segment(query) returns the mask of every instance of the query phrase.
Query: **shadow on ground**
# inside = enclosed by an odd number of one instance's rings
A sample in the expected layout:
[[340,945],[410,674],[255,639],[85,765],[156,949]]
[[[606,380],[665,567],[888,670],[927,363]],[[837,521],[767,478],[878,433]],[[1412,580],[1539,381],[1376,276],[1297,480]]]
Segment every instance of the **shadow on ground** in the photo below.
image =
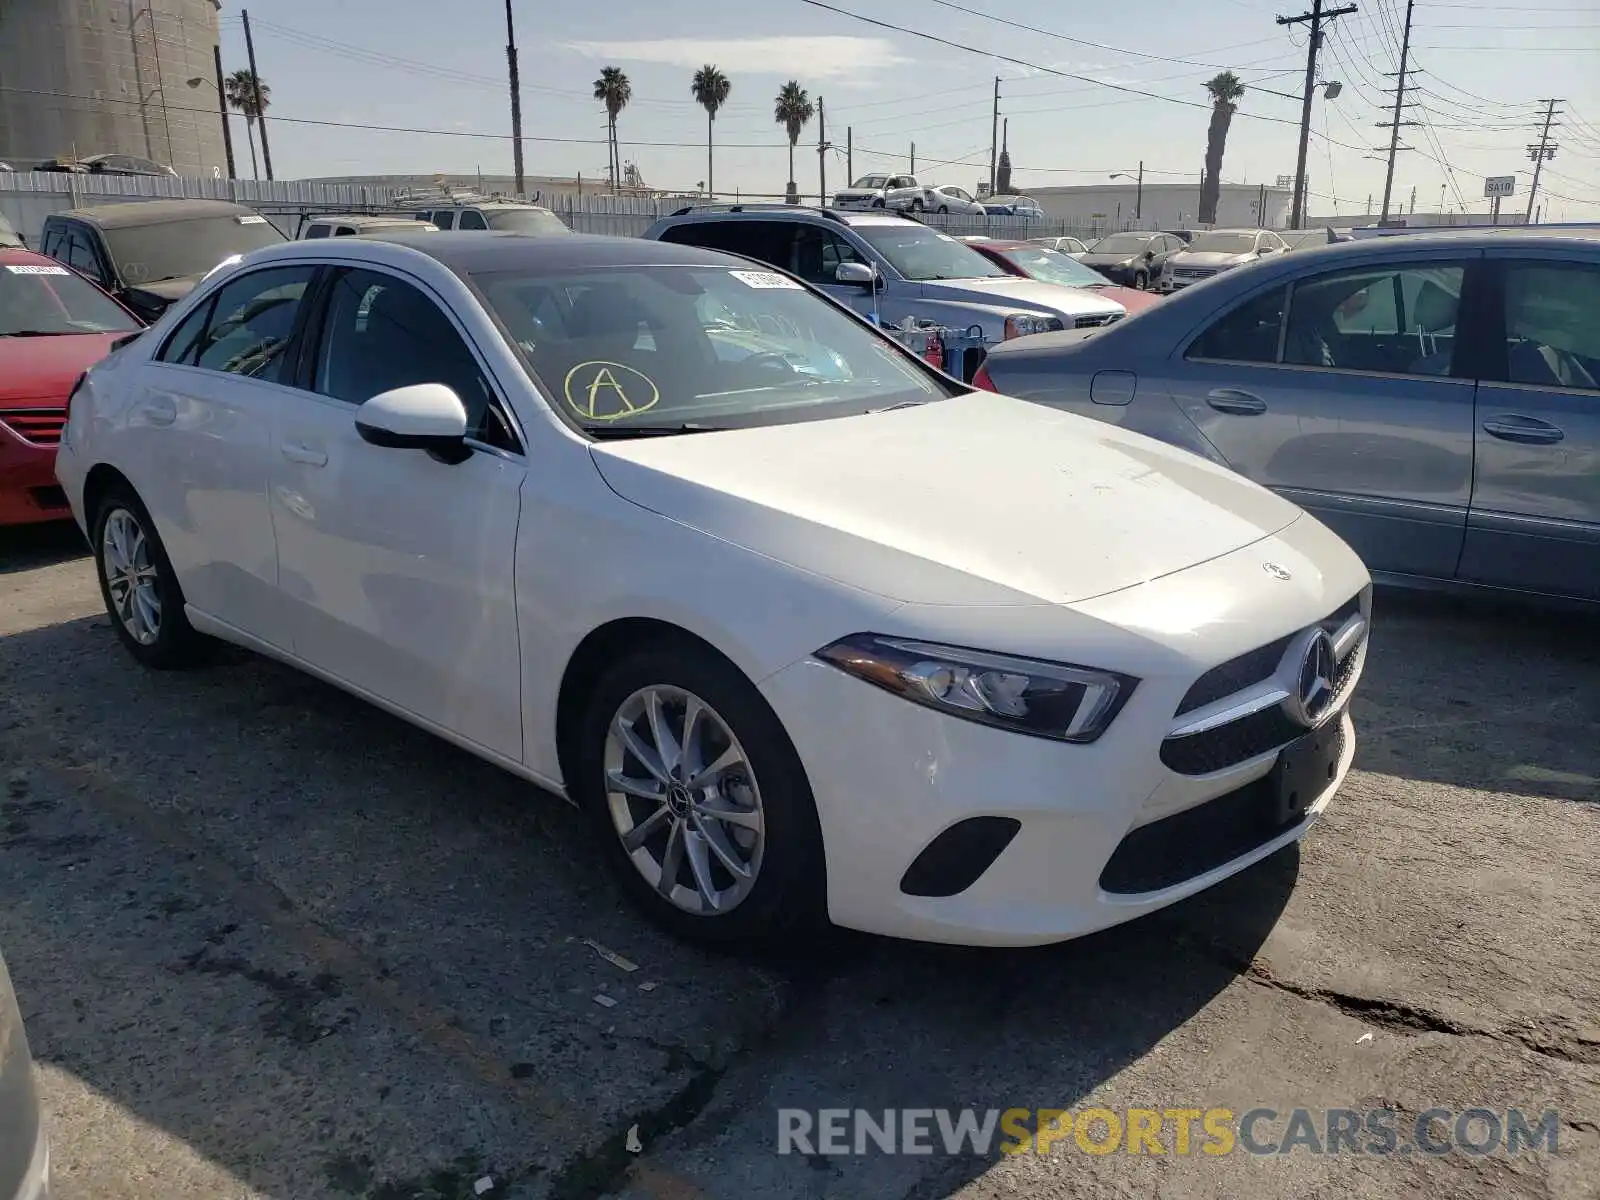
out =
[[83,536],[74,523],[69,521],[0,528],[0,575],[16,573],[87,556],[88,548]]
[[1600,802],[1600,741],[1592,733],[1600,724],[1600,614],[1572,613],[1382,589],[1375,599],[1372,652],[1355,705],[1359,742],[1358,769],[1465,788],[1593,803]]
[[[974,1088],[1065,1103],[1145,1054],[1226,986],[1272,927],[1295,882],[1292,850],[1212,892],[1179,923],[1158,918],[1048,951],[973,952],[840,935],[805,953],[759,963],[705,954],[660,936],[620,903],[576,814],[556,800],[335,690],[275,664],[231,652],[196,673],[151,675],[134,667],[98,617],[0,638],[0,766],[12,783],[0,810],[0,857],[9,893],[0,928],[38,1055],[263,1193],[382,1198],[466,1195],[481,1171],[518,1195],[598,1196],[626,1172],[628,1128],[654,1140],[706,1111],[727,1068],[756,1044],[798,1045],[801,1059],[833,1072],[843,1054],[864,1106],[972,1104]],[[77,1167],[68,1144],[58,1155],[69,1187]]]

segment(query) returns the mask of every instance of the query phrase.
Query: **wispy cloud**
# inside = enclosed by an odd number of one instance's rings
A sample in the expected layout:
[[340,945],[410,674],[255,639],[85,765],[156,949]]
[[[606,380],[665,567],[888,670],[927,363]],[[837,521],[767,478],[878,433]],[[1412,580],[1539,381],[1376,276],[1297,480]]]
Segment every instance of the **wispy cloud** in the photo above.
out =
[[655,63],[691,68],[711,62],[728,73],[786,75],[806,79],[824,79],[857,76],[860,72],[886,68],[906,61],[887,39],[844,36],[777,36],[722,39],[681,38],[644,41],[585,41],[566,43],[566,49],[597,59]]

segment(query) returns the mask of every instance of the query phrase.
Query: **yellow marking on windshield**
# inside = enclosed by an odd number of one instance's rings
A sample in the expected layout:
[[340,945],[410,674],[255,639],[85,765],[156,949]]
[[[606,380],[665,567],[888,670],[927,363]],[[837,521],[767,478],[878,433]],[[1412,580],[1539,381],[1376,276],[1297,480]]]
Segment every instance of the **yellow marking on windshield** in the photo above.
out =
[[591,420],[606,421],[619,420],[653,408],[660,400],[659,389],[650,378],[634,368],[612,361],[592,360],[579,363],[569,370],[564,380],[564,395],[570,407],[580,415]]

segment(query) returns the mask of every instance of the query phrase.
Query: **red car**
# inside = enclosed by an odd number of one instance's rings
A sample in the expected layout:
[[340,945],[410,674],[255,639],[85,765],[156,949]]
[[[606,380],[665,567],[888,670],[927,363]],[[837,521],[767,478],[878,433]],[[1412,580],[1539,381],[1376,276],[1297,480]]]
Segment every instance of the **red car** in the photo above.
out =
[[1097,294],[1121,304],[1131,314],[1160,301],[1157,294],[1111,284],[1103,276],[1064,254],[1032,242],[994,239],[974,239],[969,245],[1011,274],[1051,283],[1094,290]]
[[71,513],[54,473],[56,451],[65,422],[69,394],[82,373],[108,353],[117,338],[143,328],[139,320],[90,282],[51,258],[22,249],[0,249],[0,526],[71,518]]

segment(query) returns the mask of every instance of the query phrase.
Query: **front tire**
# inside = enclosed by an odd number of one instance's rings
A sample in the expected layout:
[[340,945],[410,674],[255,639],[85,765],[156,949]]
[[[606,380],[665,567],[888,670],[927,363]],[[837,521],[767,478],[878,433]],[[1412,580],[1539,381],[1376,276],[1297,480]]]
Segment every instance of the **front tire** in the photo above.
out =
[[937,215],[948,215],[950,209],[945,205],[940,205],[936,211]]
[[580,735],[572,795],[594,822],[609,866],[627,895],[648,917],[678,936],[715,944],[769,943],[822,925],[825,913],[824,866],[820,825],[802,765],[780,722],[757,690],[736,668],[696,645],[670,642],[630,652],[604,672],[590,697]]
[[1147,290],[1149,285],[1149,277],[1147,273],[1143,271],[1137,271],[1134,276],[1133,285],[1136,290]]
[[925,208],[923,201],[919,198],[914,198],[910,203],[910,210],[913,212],[923,212]]
[[92,543],[103,600],[117,636],[135,659],[148,668],[164,670],[188,667],[201,657],[203,641],[187,620],[182,589],[147,510],[132,489],[119,483],[104,493],[94,515]]

